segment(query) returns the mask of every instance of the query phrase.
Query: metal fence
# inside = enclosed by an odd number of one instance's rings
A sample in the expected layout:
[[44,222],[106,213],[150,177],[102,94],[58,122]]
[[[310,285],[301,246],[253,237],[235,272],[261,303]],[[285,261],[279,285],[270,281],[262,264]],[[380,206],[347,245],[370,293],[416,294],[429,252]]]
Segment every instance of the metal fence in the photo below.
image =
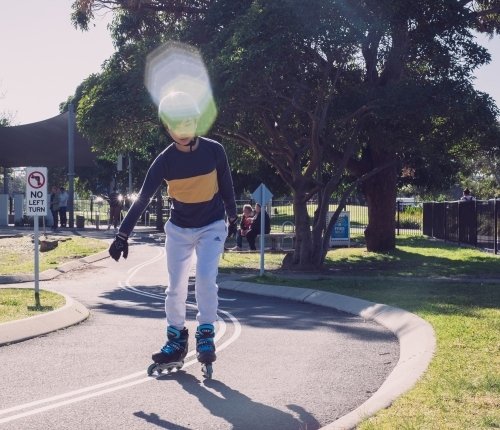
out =
[[[396,225],[396,235],[421,235],[423,223],[423,209],[420,205],[410,206],[399,201],[395,205],[394,213]],[[292,199],[276,199],[268,204],[267,209],[271,219],[271,230],[277,232],[294,230],[295,223]],[[94,225],[98,215],[101,226],[107,224],[109,219],[109,204],[104,200],[75,200],[74,205],[75,216],[83,216],[87,225]],[[368,224],[368,206],[355,203],[347,203],[343,209],[350,212],[351,233],[363,233]],[[137,225],[156,227],[156,201],[152,200],[139,220]],[[162,204],[163,222],[169,219],[170,205],[167,198],[163,198]],[[314,213],[317,208],[317,202],[309,202],[307,206],[311,227],[314,220]],[[253,209],[256,203],[252,200],[236,200],[238,214],[242,214],[244,204],[250,204]],[[338,201],[332,199],[329,203],[329,211],[335,211],[338,206]],[[126,214],[129,205],[128,201],[124,206],[122,212],[122,218]]]
[[498,200],[481,201],[429,202],[423,203],[423,234],[432,237],[459,244],[464,244],[479,248],[493,251],[496,255],[498,252],[498,236],[499,216]]
[[[409,205],[400,201],[396,201],[394,208],[394,213],[396,225],[396,235],[421,235],[423,222],[423,210],[420,203]],[[271,231],[286,231],[292,228],[294,221],[293,201],[288,199],[275,199],[268,205],[267,210],[271,218]],[[345,205],[345,210],[350,212],[350,217],[351,233],[363,233],[368,224],[368,206],[350,202]],[[314,214],[317,208],[317,202],[310,201],[307,205],[308,213],[310,217],[310,225],[313,226]],[[244,201],[237,201],[238,212],[241,213],[244,204],[251,204],[253,208],[254,201],[249,200]],[[338,206],[338,200],[331,199],[329,203],[328,211],[334,212]]]

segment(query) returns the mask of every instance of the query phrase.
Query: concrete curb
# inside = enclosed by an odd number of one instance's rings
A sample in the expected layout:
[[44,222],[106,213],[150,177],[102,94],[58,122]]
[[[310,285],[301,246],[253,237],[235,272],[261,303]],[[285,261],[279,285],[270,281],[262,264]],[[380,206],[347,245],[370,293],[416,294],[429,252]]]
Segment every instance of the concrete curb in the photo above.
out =
[[[64,296],[66,300],[66,304],[62,307],[53,311],[27,318],[3,323],[0,324],[0,347],[6,345],[20,342],[62,329],[79,323],[87,319],[90,313],[85,306],[68,296],[59,292],[49,290],[45,290]],[[26,287],[16,287],[19,288],[28,288]]]
[[[108,249],[98,253],[76,260],[68,262],[56,267],[55,269],[49,269],[39,273],[39,278],[42,281],[51,280],[62,274],[83,266],[109,257]],[[29,282],[34,282],[34,274],[21,274],[19,275],[0,275],[0,284],[9,284]]]
[[322,428],[322,430],[344,430],[353,429],[364,420],[382,409],[389,407],[395,399],[411,389],[426,371],[436,349],[436,342],[434,330],[430,324],[416,315],[402,309],[333,293],[309,289],[258,284],[238,281],[224,281],[219,284],[219,288],[249,293],[299,301],[336,309],[363,317],[368,320],[372,320],[390,330],[398,338],[400,346],[400,358],[394,369],[379,389],[365,402],[354,410],[330,424]]

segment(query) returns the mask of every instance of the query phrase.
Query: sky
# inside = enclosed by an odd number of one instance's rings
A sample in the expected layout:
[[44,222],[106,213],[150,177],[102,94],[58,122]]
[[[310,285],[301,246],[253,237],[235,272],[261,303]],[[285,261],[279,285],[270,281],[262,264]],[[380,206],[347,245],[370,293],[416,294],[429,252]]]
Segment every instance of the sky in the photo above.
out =
[[[77,31],[72,25],[70,19],[72,0],[0,0],[0,95],[5,94],[0,100],[0,112],[9,111],[15,114],[15,124],[25,124],[40,121],[58,115],[58,105],[72,95],[79,84],[92,73],[99,73],[102,63],[115,52],[106,26],[111,20],[111,13],[97,18],[88,32]],[[500,36],[490,41],[486,36],[478,35],[478,42],[489,50],[492,56],[492,63],[477,70],[475,84],[478,90],[489,93],[500,108]]]

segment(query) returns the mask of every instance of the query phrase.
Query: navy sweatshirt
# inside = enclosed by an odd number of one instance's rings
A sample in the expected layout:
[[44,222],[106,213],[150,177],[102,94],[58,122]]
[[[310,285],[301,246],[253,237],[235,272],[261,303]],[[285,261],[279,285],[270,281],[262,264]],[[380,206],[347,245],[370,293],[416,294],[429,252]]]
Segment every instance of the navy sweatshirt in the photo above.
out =
[[150,167],[138,197],[129,210],[121,225],[119,230],[129,235],[132,231],[136,223],[161,184],[164,179],[168,186],[168,194],[172,201],[170,217],[170,221],[175,225],[182,228],[199,228],[223,219],[225,211],[229,218],[236,218],[236,207],[232,180],[225,150],[218,142],[205,138],[199,137],[198,147],[192,152],[183,152],[177,149],[174,143],[167,147],[155,160]]

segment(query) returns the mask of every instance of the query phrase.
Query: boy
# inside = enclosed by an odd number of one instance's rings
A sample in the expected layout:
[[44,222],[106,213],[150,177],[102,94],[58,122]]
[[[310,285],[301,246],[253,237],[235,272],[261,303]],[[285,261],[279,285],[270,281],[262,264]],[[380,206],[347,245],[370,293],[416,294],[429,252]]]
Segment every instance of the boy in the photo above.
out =
[[[188,330],[185,325],[189,272],[193,251],[197,253],[195,293],[198,308],[196,340],[197,359],[202,363],[211,364],[216,358],[214,341],[218,302],[216,279],[220,257],[227,232],[224,216],[224,210],[232,224],[236,223],[237,219],[233,185],[228,163],[224,149],[218,142],[195,135],[200,114],[195,102],[187,93],[175,92],[169,94],[160,101],[159,115],[174,142],[159,155],[150,167],[139,195],[125,217],[109,250],[110,255],[118,262],[122,252],[125,259],[128,254],[127,239],[139,218],[163,180],[167,182],[169,195],[172,200],[170,219],[165,223],[167,263],[169,281],[166,291],[165,307],[167,322],[167,343],[151,357],[156,364],[169,364],[180,369],[188,350]],[[158,367],[147,369],[150,374]]]

